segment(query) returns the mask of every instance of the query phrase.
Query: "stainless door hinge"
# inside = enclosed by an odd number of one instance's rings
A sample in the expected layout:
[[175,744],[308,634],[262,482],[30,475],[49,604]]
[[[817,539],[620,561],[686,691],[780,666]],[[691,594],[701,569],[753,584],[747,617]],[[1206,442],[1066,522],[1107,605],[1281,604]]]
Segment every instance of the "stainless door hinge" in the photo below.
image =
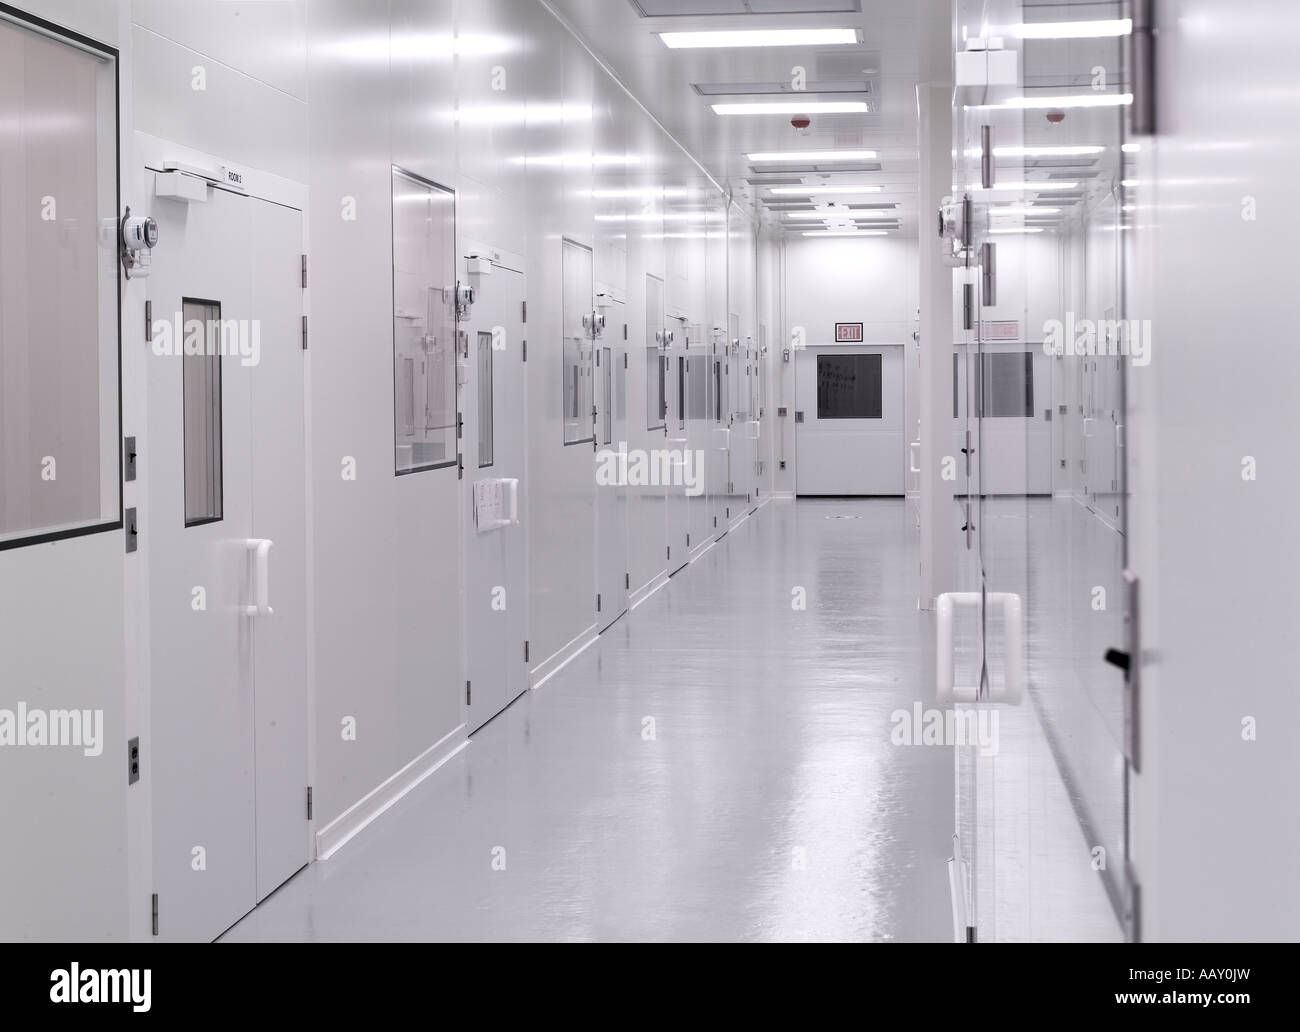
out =
[[458,479],[463,479],[463,458],[462,454],[458,453],[457,458],[457,471]]
[[527,346],[528,342],[525,338],[522,342],[522,359],[525,363],[527,360]]
[[630,572],[625,572],[625,590],[630,589]]
[[308,284],[307,273],[307,256],[305,253],[301,255],[301,261],[300,270],[301,274],[300,278],[301,288],[305,290]]
[[597,613],[601,612],[601,594],[597,592],[596,599],[596,611]]
[[465,700],[467,706],[471,704],[471,681],[467,679],[465,683],[466,685],[466,695]]
[[146,343],[152,343],[152,302],[146,299],[145,306],[145,327],[144,338]]
[[301,327],[302,335],[302,350],[308,350],[308,316],[303,314]]
[[151,899],[151,928],[153,937],[159,935],[159,897],[157,893],[153,893]]
[[140,780],[141,767],[140,758],[140,742],[138,736],[129,739],[127,751],[128,755],[128,785],[136,783]]
[[526,300],[521,301],[521,322],[526,324],[527,320],[527,304]]
[[306,791],[306,816],[309,821],[313,819],[314,810],[313,805],[313,791],[312,786],[307,786]]
[[529,641],[525,639],[523,651],[524,655],[524,661],[527,662],[529,661]]

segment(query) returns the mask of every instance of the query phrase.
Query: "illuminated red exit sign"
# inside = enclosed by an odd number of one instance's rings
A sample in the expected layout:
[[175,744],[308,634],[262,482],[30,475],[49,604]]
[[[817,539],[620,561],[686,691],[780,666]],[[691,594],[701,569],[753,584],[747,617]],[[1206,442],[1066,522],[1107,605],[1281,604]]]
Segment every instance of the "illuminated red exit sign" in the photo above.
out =
[[845,342],[863,342],[863,323],[835,323],[835,339],[836,343]]

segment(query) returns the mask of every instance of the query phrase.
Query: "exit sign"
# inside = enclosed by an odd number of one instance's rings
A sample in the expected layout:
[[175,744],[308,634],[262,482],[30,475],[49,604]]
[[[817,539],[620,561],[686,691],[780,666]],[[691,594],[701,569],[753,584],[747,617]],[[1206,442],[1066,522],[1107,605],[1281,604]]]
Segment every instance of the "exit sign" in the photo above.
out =
[[863,323],[835,323],[835,339],[836,343],[847,342],[863,342]]

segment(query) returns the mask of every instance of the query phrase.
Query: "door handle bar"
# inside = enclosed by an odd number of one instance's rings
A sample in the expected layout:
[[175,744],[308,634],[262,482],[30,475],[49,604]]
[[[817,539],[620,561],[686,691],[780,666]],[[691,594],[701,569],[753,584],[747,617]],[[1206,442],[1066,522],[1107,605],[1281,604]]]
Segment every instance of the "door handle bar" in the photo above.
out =
[[957,606],[978,609],[982,598],[980,592],[947,592],[939,595],[937,601],[936,666],[936,688],[938,701],[948,703],[998,702],[1016,704],[1021,701],[1024,686],[1022,649],[1023,635],[1023,616],[1020,596],[1013,593],[990,592],[983,595],[987,606],[1000,606],[1004,615],[1005,638],[1005,668],[1003,682],[997,686],[990,680],[988,696],[981,698],[979,684],[959,686],[955,684],[954,665],[954,617]]
[[273,544],[272,539],[246,539],[246,546],[253,554],[255,603],[243,607],[247,616],[266,616],[273,615],[273,610],[269,603],[269,552]]

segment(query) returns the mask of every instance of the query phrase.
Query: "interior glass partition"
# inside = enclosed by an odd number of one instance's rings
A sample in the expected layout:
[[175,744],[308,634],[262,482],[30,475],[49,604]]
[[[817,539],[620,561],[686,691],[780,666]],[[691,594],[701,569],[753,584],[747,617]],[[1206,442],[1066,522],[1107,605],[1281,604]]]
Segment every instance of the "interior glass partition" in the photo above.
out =
[[1125,642],[1124,505],[1125,382],[1143,342],[1124,320],[1125,38],[1084,32],[1072,23],[1122,19],[1121,3],[1022,3],[1017,0],[955,0],[955,41],[959,52],[1002,48],[973,74],[959,59],[954,114],[954,199],[969,199],[969,230],[955,284],[954,454],[958,465],[957,591],[968,593],[954,611],[955,682],[972,690],[956,709],[970,712],[979,737],[957,748],[957,854],[965,860],[967,920],[977,941],[1105,940],[1131,936],[1123,676],[1103,658]]

